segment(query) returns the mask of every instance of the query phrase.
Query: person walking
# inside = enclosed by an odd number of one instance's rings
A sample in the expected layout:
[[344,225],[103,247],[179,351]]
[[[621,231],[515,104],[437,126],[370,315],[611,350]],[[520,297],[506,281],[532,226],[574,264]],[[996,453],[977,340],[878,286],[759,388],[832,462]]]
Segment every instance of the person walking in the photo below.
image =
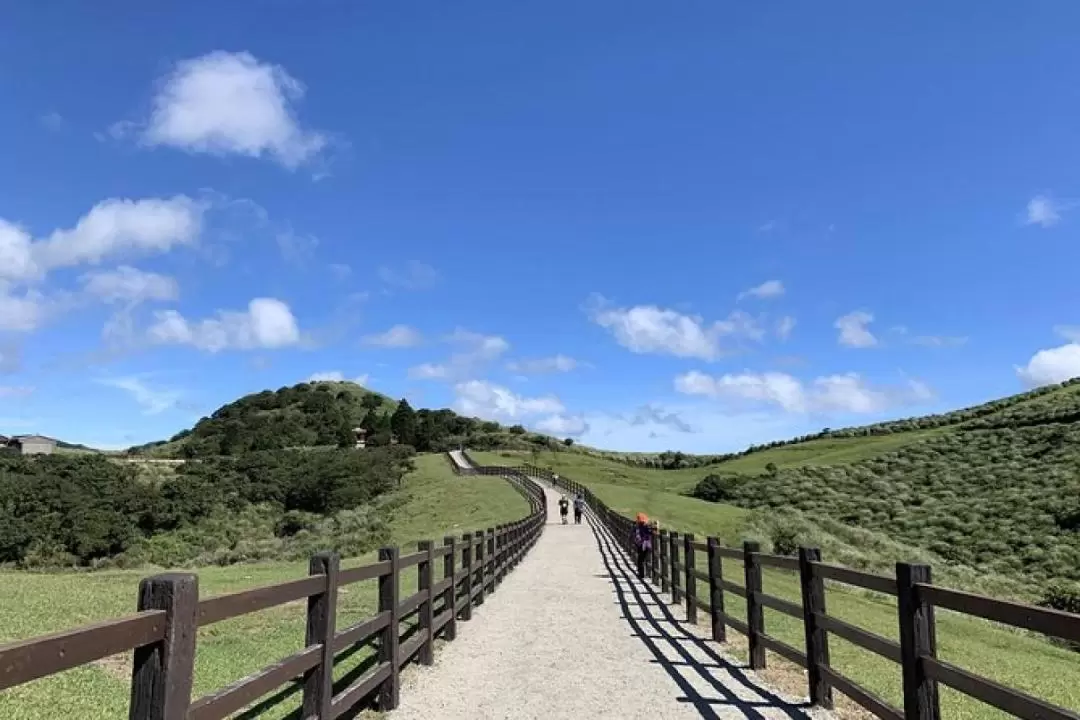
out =
[[637,513],[636,522],[633,529],[632,543],[635,550],[637,575],[640,580],[645,580],[645,569],[653,547],[653,529],[644,513]]
[[585,502],[581,493],[576,493],[573,503],[574,507],[574,520],[575,524],[580,524],[584,510]]
[[562,495],[559,501],[559,505],[561,521],[564,525],[568,523],[568,519],[567,519],[569,507],[569,501],[566,495]]

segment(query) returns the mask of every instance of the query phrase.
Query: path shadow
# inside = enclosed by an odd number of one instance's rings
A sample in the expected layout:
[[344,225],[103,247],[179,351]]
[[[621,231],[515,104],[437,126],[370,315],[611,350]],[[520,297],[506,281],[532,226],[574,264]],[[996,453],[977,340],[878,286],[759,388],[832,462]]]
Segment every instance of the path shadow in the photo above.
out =
[[620,548],[606,527],[590,512],[588,517],[607,572],[596,575],[612,582],[618,604],[632,632],[653,654],[652,662],[660,665],[686,695],[678,701],[692,704],[703,719],[731,718],[733,710],[752,720],[774,720],[778,718],[809,719],[809,703],[785,700],[748,675],[746,665],[733,663],[687,626],[684,619],[677,618],[661,594],[649,584],[638,579],[630,560]]

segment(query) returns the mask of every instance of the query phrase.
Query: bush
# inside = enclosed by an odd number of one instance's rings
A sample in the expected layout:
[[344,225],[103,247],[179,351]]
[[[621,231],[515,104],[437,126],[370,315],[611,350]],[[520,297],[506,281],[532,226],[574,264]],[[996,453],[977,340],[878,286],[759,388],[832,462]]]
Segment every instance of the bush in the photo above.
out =
[[698,483],[691,492],[693,497],[711,502],[725,502],[734,500],[738,489],[742,482],[739,476],[710,474]]
[[800,543],[797,529],[789,525],[782,525],[773,529],[771,541],[774,554],[788,556],[793,556],[797,555]]
[[[1080,584],[1061,582],[1055,582],[1048,587],[1039,603],[1040,606],[1080,615]],[[1066,640],[1054,638],[1056,642],[1080,653],[1080,642]]]

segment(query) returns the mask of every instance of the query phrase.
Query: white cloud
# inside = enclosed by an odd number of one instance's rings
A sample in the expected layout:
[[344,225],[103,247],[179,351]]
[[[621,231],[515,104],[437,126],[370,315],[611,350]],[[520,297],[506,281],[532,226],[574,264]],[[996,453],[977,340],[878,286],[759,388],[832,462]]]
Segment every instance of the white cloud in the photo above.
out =
[[403,324],[399,324],[392,327],[385,332],[366,336],[362,340],[364,344],[389,348],[404,348],[418,346],[422,341],[422,335],[418,330]]
[[279,66],[261,62],[247,52],[234,53],[216,51],[197,58],[181,61],[163,83],[153,102],[153,113],[140,140],[151,146],[170,146],[188,151],[219,155],[234,154],[257,158],[268,155],[287,168],[293,169],[316,158],[327,144],[327,137],[319,132],[302,129],[295,116],[294,106],[305,94],[304,86]]
[[154,273],[142,271],[128,266],[120,266],[116,270],[93,272],[83,275],[81,279],[85,291],[107,302],[115,302],[122,301],[136,303],[148,300],[175,300],[179,294],[179,288],[174,278]]
[[438,272],[431,266],[424,263],[413,261],[408,264],[404,270],[397,271],[385,266],[378,268],[378,274],[381,280],[388,285],[399,287],[409,290],[420,290],[429,288],[436,284],[439,278]]
[[30,290],[26,290],[18,294],[6,283],[0,280],[0,331],[29,332],[34,330],[44,323],[51,309],[49,303],[40,293]]
[[510,344],[500,336],[482,334],[458,328],[448,337],[448,341],[462,348],[463,353],[472,357],[488,360],[494,359],[509,350]]
[[444,339],[448,343],[457,347],[457,351],[453,353],[447,362],[438,364],[426,363],[409,369],[409,377],[423,379],[446,379],[467,377],[489,362],[493,361],[509,350],[510,345],[503,337],[492,335],[485,335],[459,328]]
[[1034,354],[1025,366],[1016,368],[1017,375],[1027,384],[1034,387],[1058,383],[1080,376],[1080,343],[1072,342],[1059,347],[1041,350]]
[[1028,202],[1026,210],[1026,224],[1035,224],[1047,229],[1059,223],[1061,219],[1061,213],[1068,208],[1068,204],[1059,202],[1046,195],[1037,195]]
[[526,359],[508,362],[507,367],[508,371],[529,375],[556,372],[569,372],[578,367],[579,363],[573,358],[560,354],[549,357]]
[[450,369],[446,366],[441,364],[425,363],[409,369],[408,374],[410,378],[419,379],[444,379],[450,376]]
[[767,299],[779,297],[785,293],[785,289],[782,282],[778,280],[768,280],[757,286],[739,293],[738,298],[740,301],[746,297],[754,297],[760,299]]
[[737,375],[727,374],[720,377],[713,377],[697,371],[692,371],[675,378],[675,389],[682,394],[737,398],[775,404],[790,412],[806,412],[807,402],[805,390],[797,379],[785,373],[771,372],[760,374],[745,373]]
[[151,415],[158,414],[174,407],[183,395],[180,391],[169,389],[158,389],[150,387],[140,378],[136,376],[114,378],[104,378],[97,380],[99,384],[123,390],[129,393],[132,397],[143,409],[144,414]]
[[306,381],[311,383],[324,382],[350,382],[359,385],[366,385],[369,379],[369,374],[364,374],[349,378],[346,377],[342,371],[328,371],[326,372],[317,372],[312,374]]
[[521,396],[504,387],[480,380],[471,380],[457,383],[454,387],[456,397],[454,408],[462,414],[494,420],[513,421],[532,416],[544,414],[562,414],[565,409],[562,403],[555,396],[527,397]]
[[872,387],[856,373],[840,374],[816,378],[807,386],[789,374],[777,372],[731,374],[715,377],[692,371],[675,378],[675,388],[679,393],[778,406],[786,412],[799,414],[813,412],[876,413],[898,405],[927,401],[933,397],[932,391],[923,381],[911,380],[901,387]]
[[57,230],[46,239],[34,245],[34,257],[40,268],[47,269],[85,264],[97,264],[110,255],[132,253],[165,252],[174,246],[194,243],[200,232],[202,207],[186,196],[177,196],[170,199],[153,198],[140,200],[112,199],[99,203],[70,230]]
[[535,429],[543,433],[558,437],[577,437],[588,431],[589,425],[582,416],[571,416],[563,414],[554,414],[537,421],[534,425]]
[[784,316],[776,323],[776,336],[782,340],[787,340],[796,325],[796,319],[791,316]]
[[34,392],[35,388],[31,386],[0,386],[0,398],[9,398],[24,397],[28,396]]
[[157,322],[148,329],[148,337],[153,342],[161,344],[187,344],[212,353],[227,349],[278,348],[297,344],[300,339],[298,324],[288,305],[279,300],[271,298],[257,298],[250,302],[246,312],[219,311],[217,317],[190,322],[175,310],[161,311],[156,313]]
[[611,332],[619,344],[636,353],[668,354],[680,357],[693,357],[711,361],[725,353],[719,343],[722,337],[742,337],[760,341],[764,333],[757,321],[745,313],[736,310],[727,319],[707,325],[701,317],[686,315],[673,310],[647,305],[624,308],[609,308],[600,297],[589,311],[592,321]]
[[838,343],[849,347],[862,348],[877,346],[878,342],[877,338],[870,332],[867,326],[873,321],[873,315],[863,311],[856,311],[837,319],[834,325],[840,332]]
[[169,251],[174,245],[192,244],[197,238],[201,228],[202,207],[184,195],[168,199],[153,198],[140,200],[110,199],[97,204],[70,229],[55,230],[48,237],[34,241],[27,231],[0,218],[0,278],[24,283],[40,280],[48,270],[85,264],[97,264],[110,255]]

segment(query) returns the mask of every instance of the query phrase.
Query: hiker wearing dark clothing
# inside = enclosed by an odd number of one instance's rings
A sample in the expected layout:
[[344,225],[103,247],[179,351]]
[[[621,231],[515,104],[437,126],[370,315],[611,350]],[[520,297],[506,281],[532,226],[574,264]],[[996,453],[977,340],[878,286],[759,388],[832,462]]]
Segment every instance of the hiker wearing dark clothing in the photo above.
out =
[[575,524],[580,524],[584,509],[585,504],[584,499],[580,494],[577,494],[574,499],[574,518]]
[[559,501],[559,505],[560,513],[562,524],[567,524],[567,518],[569,506],[569,502],[566,496],[564,494]]
[[653,530],[648,521],[647,515],[638,512],[633,531],[632,539],[635,552],[637,575],[639,579],[644,580],[647,563],[653,548]]

